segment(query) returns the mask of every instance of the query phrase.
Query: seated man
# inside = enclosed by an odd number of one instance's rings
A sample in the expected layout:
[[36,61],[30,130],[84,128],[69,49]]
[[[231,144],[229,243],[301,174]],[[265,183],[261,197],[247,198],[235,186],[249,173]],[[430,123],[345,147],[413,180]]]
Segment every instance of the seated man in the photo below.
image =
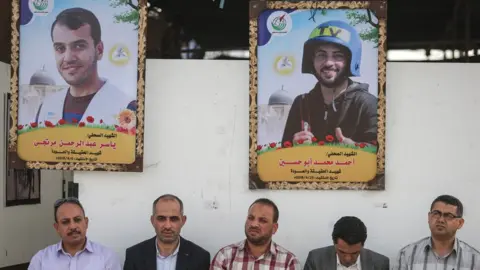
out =
[[75,198],[59,199],[54,205],[54,214],[55,220],[54,227],[62,240],[58,243],[50,246],[36,253],[33,257],[28,268],[30,270],[76,269],[79,270],[104,269],[115,270],[121,270],[121,263],[115,252],[99,244],[87,239],[86,234],[88,226],[88,219],[85,215],[84,209],[80,202]]
[[183,202],[176,196],[169,194],[165,194],[156,199],[153,203],[153,213],[151,217],[151,222],[156,232],[156,236],[135,245],[126,250],[126,257],[124,266],[124,270],[184,270],[188,269],[203,270],[208,270],[210,265],[210,253],[201,247],[187,240],[180,236],[181,230],[186,221],[186,216],[184,215]]
[[480,269],[480,253],[474,248],[456,237],[457,230],[461,229],[464,223],[463,214],[463,205],[458,198],[448,195],[441,195],[432,202],[428,216],[428,221],[431,233],[431,236],[419,240],[404,247],[400,251],[392,269],[397,270],[414,270],[418,269],[425,270],[439,269],[458,270]]
[[226,246],[220,249],[215,256],[211,265],[210,270],[226,270],[249,269],[289,270],[301,270],[300,265],[296,256],[284,248],[272,241],[272,235],[276,233],[278,226],[279,211],[276,205],[269,199],[262,198],[257,200],[250,206],[245,224],[245,228],[246,240]]
[[313,250],[309,252],[304,270],[332,270],[336,269],[341,270],[368,270],[372,269],[385,270],[389,270],[389,259],[385,256],[365,248],[364,245],[367,238],[367,231],[366,227],[362,221],[356,217],[347,216],[339,219],[334,226],[332,237],[334,245]]

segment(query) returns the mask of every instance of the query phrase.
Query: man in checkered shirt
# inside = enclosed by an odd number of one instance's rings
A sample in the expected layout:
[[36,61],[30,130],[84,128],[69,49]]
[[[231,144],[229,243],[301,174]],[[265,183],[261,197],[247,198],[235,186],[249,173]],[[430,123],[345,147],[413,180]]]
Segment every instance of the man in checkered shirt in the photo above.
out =
[[460,240],[456,236],[457,230],[461,229],[464,223],[463,214],[463,204],[456,198],[449,195],[441,195],[432,202],[430,211],[428,214],[428,219],[431,235],[408,245],[400,250],[397,258],[394,262],[393,270],[434,270],[438,269],[447,270],[476,270],[480,269],[480,252],[465,242]]
[[262,198],[257,200],[250,206],[245,226],[246,240],[226,246],[219,250],[213,259],[209,270],[301,270],[300,263],[295,255],[279,245],[272,241],[272,235],[276,233],[278,226],[279,211],[276,205],[269,199]]

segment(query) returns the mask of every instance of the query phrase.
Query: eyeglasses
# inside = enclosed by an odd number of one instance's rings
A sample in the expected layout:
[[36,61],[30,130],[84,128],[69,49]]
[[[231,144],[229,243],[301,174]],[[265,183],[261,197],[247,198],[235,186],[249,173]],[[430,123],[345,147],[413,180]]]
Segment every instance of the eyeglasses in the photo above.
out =
[[69,202],[71,203],[80,204],[79,200],[77,198],[73,197],[69,197],[67,198],[63,198],[59,199],[54,203],[54,207],[57,208],[61,206],[61,205],[65,203],[69,203]]
[[436,210],[429,212],[435,219],[440,219],[438,218],[443,217],[445,220],[450,221],[457,218],[461,218],[461,216],[458,216],[448,212],[444,213],[440,211]]

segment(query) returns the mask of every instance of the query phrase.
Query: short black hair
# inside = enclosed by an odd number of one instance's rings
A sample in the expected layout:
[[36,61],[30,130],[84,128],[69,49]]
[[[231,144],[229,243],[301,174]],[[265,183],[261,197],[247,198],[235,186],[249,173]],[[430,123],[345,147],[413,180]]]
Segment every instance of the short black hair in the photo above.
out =
[[361,243],[362,247],[366,241],[367,237],[367,229],[365,225],[359,218],[352,216],[344,216],[337,221],[334,226],[332,234],[332,239],[335,244],[337,244],[339,238],[345,241],[348,245],[352,245],[356,244]]
[[279,216],[279,211],[277,206],[272,200],[265,198],[260,198],[256,200],[250,205],[249,209],[255,204],[260,204],[267,205],[272,207],[274,211],[273,222],[276,223],[278,222]]
[[456,206],[457,208],[457,213],[456,213],[458,217],[463,217],[463,214],[464,210],[462,202],[457,198],[453,196],[449,195],[441,195],[434,199],[434,200],[431,205],[430,210],[432,210],[435,203],[440,202],[442,202],[446,204]]
[[76,205],[81,208],[82,211],[85,217],[85,211],[82,205],[78,199],[74,197],[70,197],[66,198],[58,199],[54,204],[54,219],[56,223],[58,222],[57,215],[58,210],[63,204],[67,203]]
[[90,33],[96,46],[101,40],[101,27],[98,19],[90,10],[76,7],[78,8],[74,8],[66,9],[59,13],[56,18],[51,27],[51,37],[53,41],[53,30],[56,24],[59,24],[67,27],[72,30],[76,30],[86,24],[90,25]]
[[158,201],[163,200],[173,200],[178,202],[180,206],[180,211],[182,215],[183,213],[183,204],[182,200],[178,197],[174,195],[170,194],[165,194],[158,197],[158,198],[154,200],[152,208],[152,213],[155,214],[155,209],[158,202]]

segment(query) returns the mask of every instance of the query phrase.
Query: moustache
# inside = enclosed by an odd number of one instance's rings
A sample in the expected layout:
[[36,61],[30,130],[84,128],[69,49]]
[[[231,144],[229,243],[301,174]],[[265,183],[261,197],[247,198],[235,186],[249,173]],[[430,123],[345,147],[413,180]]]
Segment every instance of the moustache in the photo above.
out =
[[71,231],[66,235],[70,236],[74,234],[80,234],[80,231],[76,230],[73,230]]
[[63,62],[61,66],[63,68],[75,67],[79,67],[82,65],[76,60],[72,60],[74,61]]
[[336,68],[322,68],[321,70],[322,72],[327,71],[333,71],[337,72],[340,71]]

